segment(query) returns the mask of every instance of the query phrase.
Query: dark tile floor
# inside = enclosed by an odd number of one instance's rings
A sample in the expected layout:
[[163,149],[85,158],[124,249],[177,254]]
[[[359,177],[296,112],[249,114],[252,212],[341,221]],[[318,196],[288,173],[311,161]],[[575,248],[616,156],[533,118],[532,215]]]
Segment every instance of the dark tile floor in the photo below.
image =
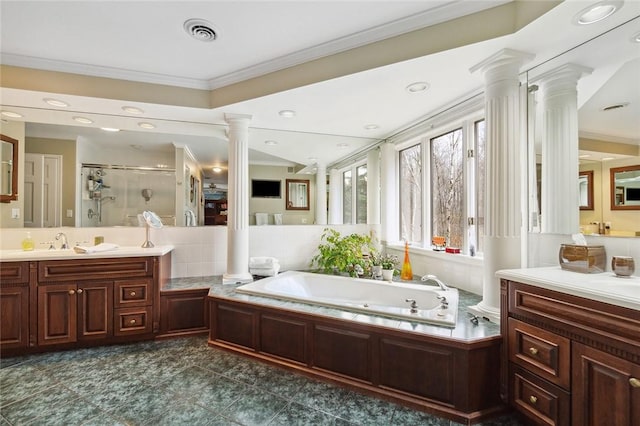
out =
[[[0,426],[11,425],[286,425],[459,425],[453,422],[306,377],[207,346],[205,336],[41,354],[0,360]],[[510,416],[483,424],[494,426],[519,425]]]

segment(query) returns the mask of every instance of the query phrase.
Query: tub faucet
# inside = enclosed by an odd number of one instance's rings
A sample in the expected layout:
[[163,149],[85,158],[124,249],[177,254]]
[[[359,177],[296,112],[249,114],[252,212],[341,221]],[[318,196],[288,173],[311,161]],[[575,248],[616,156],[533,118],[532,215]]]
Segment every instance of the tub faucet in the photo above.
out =
[[441,309],[447,309],[449,305],[447,300],[446,297],[442,296],[437,296],[437,299],[440,300],[441,305],[440,306]]
[[425,282],[429,282],[429,281],[434,283],[440,287],[440,289],[446,291],[446,290],[450,290],[450,288],[434,275],[428,274],[421,278],[421,281]]
[[60,250],[69,249],[69,247],[66,234],[62,233],[64,232],[60,232],[56,234],[55,239],[57,240],[61,240],[61,243]]
[[410,312],[413,313],[417,313],[418,311],[417,307],[417,303],[415,299],[406,299],[405,301],[409,303],[411,303],[410,308]]

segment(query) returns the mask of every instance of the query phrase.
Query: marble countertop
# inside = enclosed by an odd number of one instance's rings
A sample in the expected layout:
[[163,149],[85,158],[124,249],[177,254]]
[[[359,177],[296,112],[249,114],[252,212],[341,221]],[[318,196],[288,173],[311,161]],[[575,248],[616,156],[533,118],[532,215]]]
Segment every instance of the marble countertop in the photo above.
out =
[[497,277],[511,280],[547,289],[565,293],[593,300],[629,308],[640,311],[640,277],[636,276],[626,277],[617,277],[613,272],[607,272],[592,274],[579,273],[561,269],[560,266],[548,267],[504,270],[495,272]]
[[59,260],[93,259],[106,258],[131,257],[148,256],[161,256],[170,252],[175,248],[171,245],[165,245],[148,248],[144,248],[132,246],[121,246],[116,249],[107,251],[92,253],[76,253],[73,249],[59,250],[35,250],[31,251],[15,250],[0,250],[0,261],[4,262],[17,261]]

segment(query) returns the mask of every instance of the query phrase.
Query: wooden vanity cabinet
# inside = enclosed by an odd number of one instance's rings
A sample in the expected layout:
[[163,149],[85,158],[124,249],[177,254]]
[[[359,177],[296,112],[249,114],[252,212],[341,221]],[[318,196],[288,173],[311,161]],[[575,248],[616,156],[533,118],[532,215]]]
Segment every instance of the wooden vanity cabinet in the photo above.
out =
[[29,262],[14,262],[0,264],[0,347],[3,351],[7,349],[25,349],[30,345],[29,336]]
[[503,279],[501,283],[501,325],[504,339],[501,393],[504,400],[512,405],[530,424],[543,425],[600,426],[640,426],[640,313],[636,310],[604,303],[530,285]]

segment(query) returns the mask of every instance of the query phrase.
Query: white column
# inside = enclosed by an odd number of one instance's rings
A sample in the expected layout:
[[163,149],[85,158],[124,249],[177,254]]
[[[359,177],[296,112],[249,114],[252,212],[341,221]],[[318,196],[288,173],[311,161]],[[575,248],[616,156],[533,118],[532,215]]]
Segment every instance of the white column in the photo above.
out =
[[373,149],[367,153],[367,224],[380,224],[380,159],[379,161],[380,153],[378,149]]
[[508,49],[503,49],[470,69],[472,73],[479,70],[485,75],[485,97],[486,143],[485,222],[483,282],[483,300],[477,305],[469,308],[470,311],[498,323],[500,319],[500,281],[494,276],[497,270],[509,268],[519,268],[521,264],[521,223],[522,217],[521,188],[522,170],[521,166],[522,144],[520,134],[519,72],[521,65],[533,56]]
[[343,223],[342,206],[342,180],[340,171],[336,169],[330,169],[330,186],[329,195],[330,199],[329,204],[329,224],[335,225]]
[[397,183],[397,170],[396,151],[394,145],[390,143],[385,143],[380,146],[380,185],[381,209],[380,213],[381,233],[380,239],[385,242],[399,241],[399,227]]
[[541,225],[543,233],[570,234],[579,232],[579,211],[578,207],[579,193],[577,176],[579,167],[578,152],[579,148],[577,94],[577,82],[583,76],[591,73],[592,69],[572,64],[566,64],[543,74],[536,81],[541,89],[543,116],[542,145]]
[[248,178],[249,174],[248,153],[248,127],[252,115],[234,114],[225,114],[225,120],[229,125],[228,201],[227,232],[227,270],[223,277],[223,283],[229,283],[248,282],[252,281],[252,275],[248,272],[249,258],[249,191]]
[[323,225],[327,224],[327,208],[326,173],[326,166],[323,164],[317,163],[316,182],[316,195],[315,218],[315,224]]

